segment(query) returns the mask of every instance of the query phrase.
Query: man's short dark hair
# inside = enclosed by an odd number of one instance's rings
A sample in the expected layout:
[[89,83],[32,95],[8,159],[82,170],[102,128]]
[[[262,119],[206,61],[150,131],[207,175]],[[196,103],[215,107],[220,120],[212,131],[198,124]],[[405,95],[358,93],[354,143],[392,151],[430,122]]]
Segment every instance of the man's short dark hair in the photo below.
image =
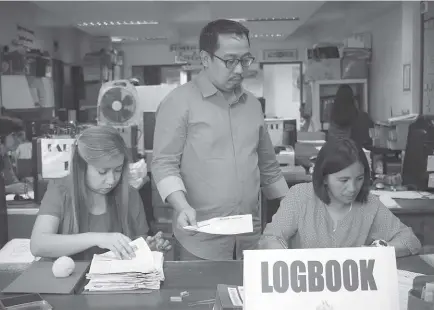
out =
[[205,51],[209,53],[213,56],[214,52],[219,49],[218,41],[219,35],[225,34],[230,35],[236,35],[241,37],[246,36],[250,46],[249,34],[249,30],[244,26],[240,23],[235,21],[224,19],[219,19],[209,23],[202,29],[199,40],[199,47],[200,51]]
[[356,201],[362,203],[366,203],[370,188],[370,171],[369,164],[363,149],[350,139],[346,138],[334,138],[325,143],[319,152],[315,165],[313,175],[313,185],[316,196],[327,205],[331,202],[327,187],[324,181],[327,176],[328,175],[336,173],[359,161],[364,166],[364,183],[359,193],[356,198]]
[[17,133],[22,131],[24,130],[24,126],[23,122],[19,119],[5,116],[0,116],[0,137],[3,138],[13,133]]

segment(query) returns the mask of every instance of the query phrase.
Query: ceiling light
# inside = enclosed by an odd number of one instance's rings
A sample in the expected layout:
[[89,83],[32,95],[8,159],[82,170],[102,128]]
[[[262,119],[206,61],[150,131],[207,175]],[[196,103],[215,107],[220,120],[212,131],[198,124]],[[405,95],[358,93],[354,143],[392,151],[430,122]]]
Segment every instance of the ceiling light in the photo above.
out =
[[251,38],[261,38],[265,37],[270,38],[274,38],[283,37],[283,34],[277,33],[279,34],[253,34],[252,33]]
[[147,40],[153,40],[151,41],[160,40],[167,40],[167,37],[147,37],[142,39]]
[[166,40],[169,38],[160,36],[154,37],[145,37],[141,38],[137,37],[119,36],[121,37],[111,37],[111,41],[114,42],[128,42],[147,41],[153,41],[162,40]]
[[155,25],[160,24],[156,21],[108,21],[98,21],[96,22],[84,22],[76,24],[80,27],[97,26],[122,25]]
[[122,42],[124,39],[121,37],[111,37],[111,41],[114,42]]
[[267,18],[233,18],[229,20],[240,22],[267,22],[288,21],[298,21],[301,19],[298,17],[286,17],[282,18],[271,17]]

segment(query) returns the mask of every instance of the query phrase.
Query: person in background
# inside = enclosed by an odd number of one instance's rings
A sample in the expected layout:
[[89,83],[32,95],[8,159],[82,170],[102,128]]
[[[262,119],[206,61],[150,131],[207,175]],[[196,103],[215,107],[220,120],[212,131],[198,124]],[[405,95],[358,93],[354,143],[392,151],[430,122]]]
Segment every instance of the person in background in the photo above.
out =
[[405,225],[385,206],[381,202],[378,197],[370,194],[369,166],[363,150],[353,141],[347,138],[327,140],[319,153],[313,174],[313,182],[294,186],[289,191],[272,220],[266,227],[258,245],[258,249],[357,247],[375,245],[393,246],[398,257],[417,254],[421,248],[421,243],[410,228]]
[[[239,23],[231,20],[218,20],[211,22],[202,29],[199,40],[200,52],[203,69],[193,80],[173,90],[160,104],[157,112],[152,163],[152,174],[162,199],[174,208],[173,230],[179,246],[181,260],[224,260],[241,259],[243,250],[255,247],[260,235],[261,227],[260,217],[261,203],[260,186],[268,199],[283,198],[288,190],[287,184],[282,174],[265,124],[260,102],[249,92],[242,88],[243,74],[255,60],[250,51],[249,30]],[[188,225],[196,225],[198,221],[240,214],[252,214],[254,229],[253,233],[238,236],[214,235],[188,231],[182,228]]]
[[21,143],[25,142],[24,126],[21,120],[5,116],[0,116],[0,170],[3,174],[5,185],[5,194],[14,194],[23,195],[32,190],[31,185],[25,182],[21,182],[17,177],[13,168],[9,155],[9,153],[15,151]]
[[330,125],[327,138],[338,138],[342,137],[346,138],[350,138],[362,147],[369,148],[372,144],[372,140],[369,134],[369,129],[373,128],[374,124],[366,112],[359,109],[357,103],[354,98],[354,94],[352,89],[348,84],[343,84],[338,89],[335,100],[331,108],[330,117]]
[[170,244],[162,238],[161,231],[153,237],[146,237],[149,229],[146,220],[142,201],[136,189],[129,185],[129,156],[124,140],[115,128],[107,126],[95,126],[84,130],[77,139],[72,151],[71,172],[67,177],[51,181],[41,203],[38,215],[32,231],[31,242],[31,251],[33,255],[38,257],[53,258],[64,256],[72,256],[76,259],[83,260],[90,260],[94,254],[110,250],[114,252],[118,258],[128,259],[134,256],[134,251],[129,244],[131,240],[141,236],[145,237],[152,250],[166,251],[170,249]]

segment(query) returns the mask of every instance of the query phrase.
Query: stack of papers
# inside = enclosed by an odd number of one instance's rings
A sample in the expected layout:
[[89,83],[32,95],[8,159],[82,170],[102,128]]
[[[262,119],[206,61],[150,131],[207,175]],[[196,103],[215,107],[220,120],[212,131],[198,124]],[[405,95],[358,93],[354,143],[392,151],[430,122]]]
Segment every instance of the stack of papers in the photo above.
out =
[[423,274],[417,273],[412,272],[404,270],[398,270],[398,280],[399,294],[399,298],[400,310],[407,310],[408,306],[408,295],[409,291],[414,288],[413,287],[414,279],[419,276],[423,276]]
[[89,272],[86,277],[89,281],[85,287],[85,291],[94,292],[137,291],[140,290],[159,290],[161,281],[164,281],[163,263],[164,257],[161,252],[152,252],[143,238],[139,238],[130,243],[135,250],[135,258],[128,260],[123,260],[117,259],[113,252],[109,252],[98,255],[94,255]]

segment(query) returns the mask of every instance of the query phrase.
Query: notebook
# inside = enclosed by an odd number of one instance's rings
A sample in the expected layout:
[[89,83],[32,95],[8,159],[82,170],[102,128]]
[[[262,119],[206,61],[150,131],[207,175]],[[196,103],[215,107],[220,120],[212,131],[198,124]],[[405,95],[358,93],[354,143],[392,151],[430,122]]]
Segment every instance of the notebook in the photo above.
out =
[[78,289],[80,289],[82,281],[83,281],[90,265],[90,262],[75,262],[75,270],[69,277],[63,278],[57,278],[53,276],[52,269],[53,262],[45,261],[39,261],[34,263],[27,269],[14,281],[7,287],[3,291],[3,293],[30,293],[53,294],[73,294],[78,293]]

